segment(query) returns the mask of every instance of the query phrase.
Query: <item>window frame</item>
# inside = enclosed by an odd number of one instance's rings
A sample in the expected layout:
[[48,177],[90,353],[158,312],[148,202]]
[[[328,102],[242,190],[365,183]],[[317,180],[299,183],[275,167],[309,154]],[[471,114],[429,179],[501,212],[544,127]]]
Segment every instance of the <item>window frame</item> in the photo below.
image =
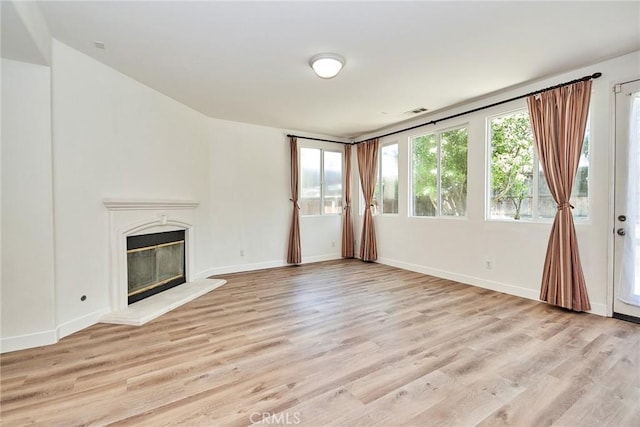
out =
[[[397,208],[397,212],[384,212],[383,208],[384,206],[384,189],[382,175],[382,152],[383,148],[394,145],[398,146],[397,147],[398,156],[396,162],[396,167],[397,171],[396,178],[398,185],[400,184],[399,163],[400,148],[399,141],[395,140],[381,144],[379,145],[378,160],[378,166],[376,186],[378,189],[378,195],[376,199],[377,205],[374,214],[377,215],[394,216],[399,214],[399,196],[400,192],[398,191],[396,195],[397,199],[396,204]],[[361,195],[362,197],[362,190]]]
[[[299,167],[298,173],[299,191],[302,191],[301,181],[302,167],[301,158],[303,149],[312,149],[320,151],[320,200],[319,198],[320,209],[319,213],[310,214],[300,213],[300,217],[341,216],[344,208],[344,190],[345,186],[344,177],[345,166],[344,161],[344,151],[336,148],[325,148],[310,144],[308,145],[299,145],[298,156],[298,161]],[[325,167],[325,152],[336,153],[340,155],[341,161],[341,208],[339,212],[333,213],[324,213],[324,204],[326,192]],[[299,200],[302,198],[299,194]]]
[[[492,138],[491,121],[494,119],[519,113],[526,112],[528,115],[528,107],[523,107],[515,108],[498,113],[490,115],[485,118],[486,135],[485,142],[485,181],[485,221],[515,223],[553,223],[555,216],[549,217],[541,216],[539,211],[540,183],[540,175],[542,172],[538,154],[534,145],[532,148],[533,153],[532,160],[532,178],[531,185],[532,189],[531,204],[531,210],[532,214],[530,218],[522,218],[518,219],[510,218],[493,218],[491,213],[492,177],[491,171],[492,169]],[[591,127],[591,114],[589,113],[587,120],[586,128],[589,132],[589,150],[587,154],[587,159],[589,167],[587,178],[587,216],[574,216],[574,222],[582,224],[591,224],[592,199],[590,196],[592,185],[591,161],[592,155],[592,146],[591,137],[593,134]],[[577,182],[574,182],[574,187],[571,192],[575,191]]]
[[[442,215],[442,184],[441,180],[442,168],[441,134],[454,130],[466,129],[467,133],[467,190],[466,197],[468,203],[469,153],[469,132],[470,122],[465,122],[452,126],[439,129],[424,133],[414,134],[408,136],[408,194],[408,217],[412,218],[427,219],[443,219],[464,220],[468,220],[468,204],[464,215],[457,216],[455,215]],[[436,215],[415,215],[414,210],[414,161],[413,157],[414,149],[414,140],[421,137],[430,135],[436,135],[437,159],[437,173],[436,177],[438,197],[438,205]]]

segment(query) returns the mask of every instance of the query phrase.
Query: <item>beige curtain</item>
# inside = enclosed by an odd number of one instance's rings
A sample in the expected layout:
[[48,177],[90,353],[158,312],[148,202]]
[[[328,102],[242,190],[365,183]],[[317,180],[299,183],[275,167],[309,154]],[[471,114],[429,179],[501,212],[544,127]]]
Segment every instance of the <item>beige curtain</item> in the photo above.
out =
[[288,245],[287,264],[301,264],[301,259],[300,229],[299,224],[299,207],[298,203],[299,191],[299,177],[298,154],[297,137],[290,137],[290,150],[291,172],[291,189],[292,217]]
[[543,171],[551,193],[557,204],[557,209],[548,244],[542,279],[540,299],[554,305],[577,311],[590,310],[590,305],[578,250],[578,244],[569,200],[578,166],[584,138],[591,90],[592,81],[583,81],[529,97],[527,101],[533,130],[535,144]]
[[378,155],[379,139],[375,139],[359,144],[357,148],[357,155],[360,181],[363,192],[365,205],[361,238],[360,253],[360,258],[364,261],[375,261],[377,258],[377,251],[375,230],[372,212],[372,206],[377,177]]
[[342,258],[354,258],[354,239],[352,218],[351,197],[351,157],[352,149],[351,145],[345,145],[344,149],[345,169],[345,184],[344,188],[345,198],[345,203],[342,228]]

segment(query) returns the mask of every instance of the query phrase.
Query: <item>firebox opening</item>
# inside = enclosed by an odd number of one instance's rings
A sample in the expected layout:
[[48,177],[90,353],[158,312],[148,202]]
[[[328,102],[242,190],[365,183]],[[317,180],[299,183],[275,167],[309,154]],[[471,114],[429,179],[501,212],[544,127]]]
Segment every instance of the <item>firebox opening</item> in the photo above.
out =
[[127,261],[128,283],[128,305],[186,282],[185,267],[185,230],[174,231],[133,236],[127,237]]

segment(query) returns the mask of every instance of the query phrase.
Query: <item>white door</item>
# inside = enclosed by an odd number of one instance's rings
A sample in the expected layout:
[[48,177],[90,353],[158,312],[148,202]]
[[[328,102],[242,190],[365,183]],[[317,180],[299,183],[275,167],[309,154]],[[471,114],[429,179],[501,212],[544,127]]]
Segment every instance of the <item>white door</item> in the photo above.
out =
[[[616,87],[616,124],[615,203],[614,236],[615,241],[614,252],[614,300],[613,307],[614,317],[620,317],[640,321],[640,226],[638,218],[639,205],[638,194],[640,187],[640,172],[637,167],[629,169],[629,161],[631,142],[640,143],[640,79]],[[634,101],[637,110],[634,114]],[[632,112],[636,119],[632,121]],[[629,195],[629,188],[634,193]]]

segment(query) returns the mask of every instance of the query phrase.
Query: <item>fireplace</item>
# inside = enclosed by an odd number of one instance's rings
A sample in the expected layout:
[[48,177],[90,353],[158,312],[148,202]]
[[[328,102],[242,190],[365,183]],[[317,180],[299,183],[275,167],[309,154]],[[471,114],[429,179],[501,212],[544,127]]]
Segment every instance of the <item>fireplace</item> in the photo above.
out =
[[[198,278],[194,273],[194,215],[199,202],[187,200],[117,199],[105,199],[103,202],[109,213],[109,227],[110,243],[109,247],[110,273],[109,291],[111,310],[101,318],[101,322],[136,326],[140,326],[226,283],[224,280]],[[129,294],[141,295],[152,288],[164,291],[130,304]],[[162,289],[162,287],[175,285],[174,279],[178,279],[182,275],[181,284],[170,289]],[[129,261],[141,261],[141,266],[129,268]],[[144,239],[152,239],[157,235],[169,236],[157,241]],[[133,284],[133,292],[129,288],[130,280]]]
[[185,230],[165,232],[131,236],[127,237],[127,289],[128,305],[186,282],[185,267]]
[[[141,304],[129,304],[128,242],[131,237],[178,231],[184,232],[184,274],[187,284],[195,280],[194,273],[194,213],[199,202],[186,200],[120,199],[105,199],[103,202],[109,213],[109,226],[110,244],[109,248],[110,270],[110,276],[109,289],[111,314],[119,313],[131,307],[139,306]],[[138,302],[147,304],[154,299],[163,299],[161,293],[149,298]],[[182,285],[171,289],[176,291],[188,285]]]

